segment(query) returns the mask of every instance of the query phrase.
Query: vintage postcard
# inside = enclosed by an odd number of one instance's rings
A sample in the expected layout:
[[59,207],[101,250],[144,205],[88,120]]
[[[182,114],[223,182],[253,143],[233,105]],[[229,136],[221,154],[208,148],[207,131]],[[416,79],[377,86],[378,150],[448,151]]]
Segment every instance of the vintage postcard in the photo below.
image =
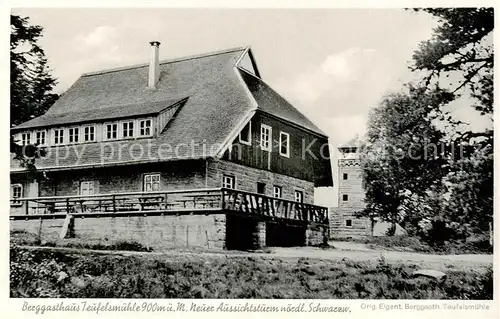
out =
[[499,315],[494,288],[494,214],[494,8],[488,3],[468,7],[434,6],[310,7],[164,6],[159,3],[155,6],[93,7],[9,6],[10,29],[3,32],[10,40],[10,90],[5,89],[11,112],[3,118],[9,121],[10,157],[4,168],[9,180],[4,183],[9,220],[5,229],[9,258],[9,311],[20,317],[35,315],[176,316],[260,315],[277,317],[320,316],[408,316],[493,318]]

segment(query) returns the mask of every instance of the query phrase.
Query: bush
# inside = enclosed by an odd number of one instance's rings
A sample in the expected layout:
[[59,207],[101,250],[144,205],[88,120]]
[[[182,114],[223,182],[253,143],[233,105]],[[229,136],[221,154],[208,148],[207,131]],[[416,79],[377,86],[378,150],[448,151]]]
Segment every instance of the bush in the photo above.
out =
[[423,242],[417,237],[405,236],[382,236],[378,237],[373,237],[369,242],[372,244],[384,247],[403,247],[409,250],[417,252],[431,252],[434,250],[430,246]]
[[400,235],[402,236],[382,236],[358,238],[352,238],[348,237],[335,239],[341,241],[350,241],[362,243],[370,245],[371,248],[377,249],[381,247],[385,248],[389,250],[429,253],[446,254],[474,254],[493,253],[493,248],[490,244],[488,238],[481,237],[474,240],[464,240],[456,239],[430,244],[417,237]]
[[492,269],[448,272],[448,279],[443,282],[425,278],[413,278],[412,274],[418,266],[388,264],[382,258],[378,262],[330,261],[301,258],[297,260],[253,257],[187,256],[165,261],[131,256],[66,254],[39,250],[25,250],[13,247],[11,251],[11,297],[119,298],[292,298],[297,299],[320,298],[416,299],[492,299],[493,284]]

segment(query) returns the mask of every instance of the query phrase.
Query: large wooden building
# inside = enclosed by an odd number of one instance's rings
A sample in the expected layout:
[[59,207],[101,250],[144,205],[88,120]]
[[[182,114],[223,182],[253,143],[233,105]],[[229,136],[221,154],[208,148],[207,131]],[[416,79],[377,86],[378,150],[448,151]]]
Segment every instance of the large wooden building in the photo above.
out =
[[227,248],[247,248],[251,246],[311,244],[324,240],[328,231],[328,216],[326,208],[313,205],[314,187],[333,185],[326,135],[300,112],[266,84],[262,79],[250,48],[246,47],[159,62],[159,42],[151,42],[151,60],[146,64],[83,74],[45,114],[12,128],[12,132],[20,145],[34,144],[46,148],[47,154],[36,161],[38,177],[30,180],[25,167],[11,158],[11,226],[36,231],[48,238],[65,235],[59,229],[70,218],[73,229],[72,236],[83,239],[134,240],[156,247],[195,246]]

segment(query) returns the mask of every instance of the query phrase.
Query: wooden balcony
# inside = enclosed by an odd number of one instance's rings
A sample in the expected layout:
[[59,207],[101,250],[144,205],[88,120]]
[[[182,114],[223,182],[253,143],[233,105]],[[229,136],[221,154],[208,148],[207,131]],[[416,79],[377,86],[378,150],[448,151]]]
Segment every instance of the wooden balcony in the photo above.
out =
[[62,217],[68,214],[105,216],[112,215],[153,214],[167,214],[225,212],[232,212],[255,218],[278,220],[291,220],[303,223],[313,223],[328,224],[328,209],[324,207],[276,198],[269,197],[264,195],[236,190],[220,188],[213,188],[209,189],[200,189],[148,192],[137,192],[106,194],[99,194],[83,196],[57,196],[11,199],[11,219],[48,218]]

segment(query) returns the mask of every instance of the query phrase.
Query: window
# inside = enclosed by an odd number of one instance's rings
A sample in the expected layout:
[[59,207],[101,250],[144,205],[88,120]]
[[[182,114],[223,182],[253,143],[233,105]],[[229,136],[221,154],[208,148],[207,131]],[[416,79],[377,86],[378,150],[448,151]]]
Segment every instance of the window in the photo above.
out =
[[144,191],[148,192],[155,191],[159,191],[160,189],[160,174],[149,174],[144,176],[144,187],[143,185]]
[[301,191],[295,190],[294,195],[295,201],[298,202],[302,203],[303,201],[303,192]]
[[239,141],[243,144],[251,145],[251,122],[248,122],[247,124],[242,130],[239,135]]
[[347,173],[343,173],[343,180],[347,180],[348,178],[348,174]]
[[46,132],[44,131],[40,131],[36,132],[36,144],[39,145],[43,145],[45,144]]
[[64,141],[64,129],[55,129],[54,132],[54,144],[62,144]]
[[280,148],[280,155],[287,157],[291,156],[290,155],[290,151],[289,134],[284,132],[280,132],[280,144],[279,142]]
[[344,201],[348,201],[348,195],[347,194],[343,194],[342,196],[342,200]]
[[93,195],[94,193],[94,181],[82,181],[80,185],[80,195]]
[[27,145],[31,144],[30,137],[31,139],[31,135],[28,131],[28,133],[22,133],[21,135],[22,145]]
[[281,198],[282,196],[282,188],[279,186],[273,186],[273,197],[277,198]]
[[69,131],[69,143],[77,143],[79,140],[79,128],[70,128]]
[[113,124],[106,124],[106,139],[110,140],[112,139],[116,139],[117,137],[117,124],[115,123],[111,123]]
[[[22,184],[12,184],[11,187],[11,198],[13,199],[17,199],[22,197],[23,189]],[[11,204],[14,205],[21,205],[21,202],[19,201],[13,200],[15,201],[11,201]]]
[[147,120],[141,120],[140,123],[140,136],[150,136],[151,134],[151,120],[149,119]]
[[272,147],[271,142],[272,132],[272,128],[269,126],[262,124],[261,127],[261,138],[260,145],[262,150],[264,150],[271,151]]
[[84,141],[87,142],[94,141],[95,139],[95,127],[93,126],[88,126],[84,127]]
[[257,193],[261,194],[265,194],[265,183],[257,182]]
[[124,138],[129,137],[133,137],[134,135],[134,123],[133,121],[129,121],[127,122],[123,122],[122,125],[123,129],[122,134]]
[[223,175],[222,182],[222,187],[224,188],[235,189],[235,176]]
[[351,219],[348,219],[345,221],[345,225],[348,227],[352,227],[352,220]]

